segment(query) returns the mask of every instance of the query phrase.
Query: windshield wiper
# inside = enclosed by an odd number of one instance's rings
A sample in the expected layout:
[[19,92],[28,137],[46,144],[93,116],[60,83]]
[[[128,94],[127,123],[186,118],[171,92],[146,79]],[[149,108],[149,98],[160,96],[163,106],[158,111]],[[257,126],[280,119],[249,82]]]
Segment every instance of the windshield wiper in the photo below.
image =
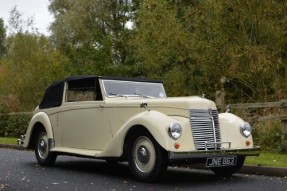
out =
[[120,94],[112,93],[108,93],[108,95],[110,95],[120,97],[126,97]]
[[133,97],[134,96],[146,98],[154,98],[151,96],[149,96],[137,93],[131,94],[125,94],[125,95],[113,93],[108,93],[108,95],[110,95],[118,97]]
[[134,93],[134,95],[135,95],[146,98],[153,98],[153,96],[150,96],[137,93]]

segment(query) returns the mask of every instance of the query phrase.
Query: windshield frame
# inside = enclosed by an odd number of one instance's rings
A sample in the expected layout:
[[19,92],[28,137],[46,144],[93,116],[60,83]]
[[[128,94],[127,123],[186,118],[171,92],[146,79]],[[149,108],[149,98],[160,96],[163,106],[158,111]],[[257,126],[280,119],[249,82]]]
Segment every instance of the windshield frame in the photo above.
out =
[[[127,80],[109,79],[101,79],[103,88],[103,91],[106,97],[110,98],[121,97],[131,97],[150,98],[167,98],[166,93],[162,82],[144,81],[137,81]],[[109,83],[110,82],[115,83],[128,85],[131,86],[136,84],[137,85],[133,87],[136,88],[140,88],[139,90],[133,91],[135,92],[132,91],[125,93],[107,90],[107,83]],[[138,91],[148,87],[151,86],[153,86],[149,89],[152,91],[153,90],[154,92],[155,88],[160,88],[158,92],[158,96],[152,95],[149,93]],[[130,92],[132,92],[134,93],[130,93]]]

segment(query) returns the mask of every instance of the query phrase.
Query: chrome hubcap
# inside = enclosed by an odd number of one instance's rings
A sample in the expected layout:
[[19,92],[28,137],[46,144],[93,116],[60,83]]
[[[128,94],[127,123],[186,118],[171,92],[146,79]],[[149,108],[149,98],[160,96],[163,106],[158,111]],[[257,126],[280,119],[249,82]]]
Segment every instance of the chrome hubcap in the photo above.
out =
[[47,138],[46,134],[42,134],[41,138],[39,139],[38,146],[38,153],[41,159],[46,159],[46,158],[48,154]]
[[140,162],[144,164],[147,164],[149,161],[150,156],[149,152],[146,147],[142,146],[141,145],[138,149],[137,154],[137,156]]
[[155,165],[156,159],[156,155],[154,146],[152,142],[148,137],[143,136],[136,139],[133,149],[133,157],[134,163],[136,167],[138,170],[139,171],[143,173],[149,173],[153,171]]

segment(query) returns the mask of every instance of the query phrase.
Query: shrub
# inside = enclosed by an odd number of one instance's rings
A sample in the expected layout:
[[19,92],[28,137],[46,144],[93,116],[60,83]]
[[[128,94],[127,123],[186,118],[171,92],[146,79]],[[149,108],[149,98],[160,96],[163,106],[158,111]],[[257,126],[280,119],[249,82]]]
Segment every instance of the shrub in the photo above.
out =
[[8,125],[8,121],[9,117],[8,115],[0,115],[0,137],[4,137],[6,133],[6,129]]
[[28,114],[22,115],[16,115],[2,114],[0,117],[0,136],[3,137],[19,137],[21,134],[25,134],[27,128],[30,120],[31,119],[31,115],[26,115]]
[[253,131],[252,133],[254,141],[256,145],[260,145],[262,150],[264,151],[273,152],[281,152],[285,151],[285,144],[287,143],[286,139],[287,135],[282,131],[281,122],[279,121],[266,121],[264,122],[258,122],[254,124],[253,125]]

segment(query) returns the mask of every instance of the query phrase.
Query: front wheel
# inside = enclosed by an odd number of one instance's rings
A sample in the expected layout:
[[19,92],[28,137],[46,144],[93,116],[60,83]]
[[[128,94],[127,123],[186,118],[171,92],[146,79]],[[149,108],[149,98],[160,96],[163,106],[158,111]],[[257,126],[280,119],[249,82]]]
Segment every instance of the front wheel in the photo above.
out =
[[234,173],[240,170],[240,169],[243,165],[245,160],[245,156],[238,156],[237,158],[237,162],[235,166],[218,167],[210,168],[216,175],[222,177],[226,177],[230,176]]
[[142,133],[142,134],[135,136],[132,140],[128,150],[128,159],[130,167],[132,172],[135,176],[137,178],[144,181],[149,182],[155,181],[156,179],[166,171],[167,167],[167,158],[166,153],[154,139],[149,133]]
[[57,154],[52,152],[50,152],[50,149],[48,143],[48,137],[46,133],[47,132],[43,132],[39,133],[36,144],[35,151],[36,158],[39,164],[44,166],[48,166],[53,165],[57,157]]

